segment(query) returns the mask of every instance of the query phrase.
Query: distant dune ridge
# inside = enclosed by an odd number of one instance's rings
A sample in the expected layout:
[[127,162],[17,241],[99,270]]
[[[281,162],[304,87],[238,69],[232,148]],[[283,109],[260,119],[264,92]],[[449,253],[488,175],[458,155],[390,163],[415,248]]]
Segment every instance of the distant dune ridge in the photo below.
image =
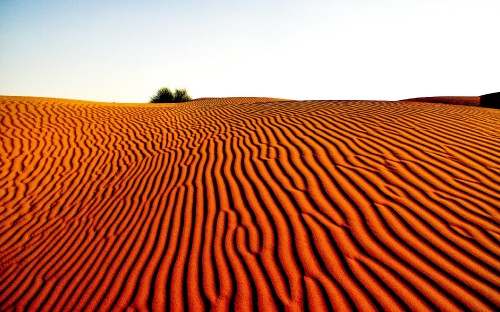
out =
[[500,111],[478,107],[407,101],[296,101],[262,98],[201,99],[180,104],[118,104],[29,97],[4,97],[0,99],[0,311],[20,310],[37,311],[148,310],[163,311],[202,310],[321,311],[463,311],[500,311]]
[[468,96],[470,97],[462,96],[450,96],[428,97],[414,98],[402,100],[403,101],[421,102],[436,103],[452,104],[459,105],[476,106],[488,108],[500,108],[500,92],[495,93],[491,93],[480,96]]
[[474,97],[456,96],[449,96],[447,97],[443,96],[437,97],[430,97],[414,98],[402,100],[403,101],[419,102],[436,103],[450,104],[459,105],[476,106],[480,106],[480,97],[478,96]]
[[480,97],[480,105],[481,107],[494,108],[500,108],[500,92],[496,92],[498,93],[493,93],[484,95]]

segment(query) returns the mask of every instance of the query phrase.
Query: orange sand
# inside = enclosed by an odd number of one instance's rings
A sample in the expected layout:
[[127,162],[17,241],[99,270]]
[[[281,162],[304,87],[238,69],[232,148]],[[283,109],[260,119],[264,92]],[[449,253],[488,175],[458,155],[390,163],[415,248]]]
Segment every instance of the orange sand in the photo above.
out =
[[457,310],[491,311],[500,310],[500,111],[476,107],[408,102],[333,101],[283,101],[261,98],[203,99],[181,104],[117,104],[28,97],[0,97],[0,310],[36,310],[55,311],[132,309],[145,310],[253,310],[272,311],[325,310],[404,311]]

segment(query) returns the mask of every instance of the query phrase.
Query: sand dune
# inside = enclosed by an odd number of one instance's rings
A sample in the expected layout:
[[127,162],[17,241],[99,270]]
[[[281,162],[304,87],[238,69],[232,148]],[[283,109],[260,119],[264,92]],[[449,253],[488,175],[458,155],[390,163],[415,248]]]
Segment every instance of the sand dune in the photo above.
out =
[[418,311],[500,310],[500,111],[476,107],[407,102],[343,101],[282,101],[260,98],[205,99],[179,104],[117,104],[28,97],[0,97],[0,310],[35,310],[58,311],[127,309],[178,311],[182,310],[343,311],[355,310]]
[[480,96],[472,96],[468,97],[462,96],[439,96],[437,97],[426,97],[407,99],[401,101],[405,101],[420,102],[437,103],[450,104],[459,105],[476,106],[480,106]]
[[429,103],[437,103],[458,105],[475,106],[500,109],[500,91],[495,93],[491,93],[478,96],[468,96],[470,97],[462,96],[447,96],[429,97],[425,97],[406,99],[400,101],[422,102]]

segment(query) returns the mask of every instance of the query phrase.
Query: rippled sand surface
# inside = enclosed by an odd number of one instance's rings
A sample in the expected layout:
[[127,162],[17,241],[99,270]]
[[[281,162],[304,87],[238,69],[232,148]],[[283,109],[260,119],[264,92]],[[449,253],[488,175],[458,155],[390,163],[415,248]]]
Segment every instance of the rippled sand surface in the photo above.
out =
[[57,311],[130,309],[163,311],[203,310],[320,311],[330,310],[399,311],[461,310],[490,311],[500,310],[500,111],[486,108],[429,103],[358,101],[291,101],[263,98],[202,99],[180,104],[119,104],[30,97],[0,97],[0,310],[34,310]]

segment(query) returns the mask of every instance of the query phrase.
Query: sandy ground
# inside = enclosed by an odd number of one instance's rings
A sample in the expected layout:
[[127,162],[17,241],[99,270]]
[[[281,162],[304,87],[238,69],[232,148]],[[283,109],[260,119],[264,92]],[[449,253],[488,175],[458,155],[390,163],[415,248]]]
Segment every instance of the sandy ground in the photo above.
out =
[[297,311],[302,310],[427,311],[500,310],[500,111],[486,108],[415,102],[337,101],[284,101],[262,98],[203,99],[181,104],[118,104],[29,97],[0,97],[0,311],[29,310],[61,311],[125,309],[179,311],[226,310]]

